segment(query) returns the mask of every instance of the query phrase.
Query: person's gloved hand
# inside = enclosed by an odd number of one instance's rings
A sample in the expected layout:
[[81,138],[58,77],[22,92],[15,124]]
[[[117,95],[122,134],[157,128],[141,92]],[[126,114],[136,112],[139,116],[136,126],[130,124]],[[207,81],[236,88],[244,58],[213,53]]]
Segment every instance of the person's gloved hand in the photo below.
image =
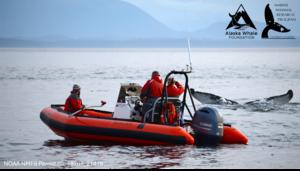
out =
[[145,96],[142,100],[143,104],[144,103],[146,102],[148,98],[146,97]]

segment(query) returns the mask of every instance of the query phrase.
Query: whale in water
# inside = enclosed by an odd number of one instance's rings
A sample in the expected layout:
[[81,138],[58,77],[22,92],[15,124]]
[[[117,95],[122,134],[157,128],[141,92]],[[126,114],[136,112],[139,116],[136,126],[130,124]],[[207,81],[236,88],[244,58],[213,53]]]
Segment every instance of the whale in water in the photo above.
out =
[[239,103],[235,101],[225,98],[224,98],[220,96],[209,93],[202,92],[198,91],[195,91],[192,87],[191,92],[192,96],[199,101],[204,104],[209,104],[226,105],[238,105]]
[[[240,105],[239,103],[233,100],[228,99],[220,96],[209,93],[202,92],[191,89],[191,93],[194,98],[203,104],[223,105]],[[290,90],[286,93],[281,95],[275,96],[270,97],[244,103],[244,106],[249,106],[256,105],[262,103],[266,103],[272,105],[283,105],[289,103],[293,97],[294,94],[292,90]]]

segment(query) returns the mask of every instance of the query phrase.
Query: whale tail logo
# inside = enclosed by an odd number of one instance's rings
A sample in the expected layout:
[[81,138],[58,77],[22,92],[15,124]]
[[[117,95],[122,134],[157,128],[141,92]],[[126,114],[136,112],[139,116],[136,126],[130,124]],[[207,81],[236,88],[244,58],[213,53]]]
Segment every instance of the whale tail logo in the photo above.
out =
[[283,33],[288,32],[291,30],[289,29],[288,29],[282,25],[276,22],[275,22],[272,11],[269,4],[268,4],[265,9],[265,16],[266,26],[263,31],[262,34],[262,38],[269,38],[269,35],[268,34],[270,30],[272,30]]
[[[246,28],[247,27],[251,27],[255,29],[256,29],[256,28],[249,16],[242,4],[241,4],[234,15],[230,14],[228,15],[231,17],[231,21],[226,29],[226,30],[232,27],[234,27],[234,29],[241,30]],[[240,23],[240,19],[243,19],[244,21],[244,23]]]

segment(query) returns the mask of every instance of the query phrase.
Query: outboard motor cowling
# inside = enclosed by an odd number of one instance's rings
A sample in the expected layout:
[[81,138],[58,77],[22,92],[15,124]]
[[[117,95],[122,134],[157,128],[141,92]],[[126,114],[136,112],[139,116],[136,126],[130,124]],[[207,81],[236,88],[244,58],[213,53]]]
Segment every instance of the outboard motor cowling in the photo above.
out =
[[195,134],[195,144],[198,145],[215,145],[219,144],[223,136],[224,129],[223,122],[223,118],[216,109],[209,107],[206,107],[199,109],[195,114],[192,121],[192,128]]

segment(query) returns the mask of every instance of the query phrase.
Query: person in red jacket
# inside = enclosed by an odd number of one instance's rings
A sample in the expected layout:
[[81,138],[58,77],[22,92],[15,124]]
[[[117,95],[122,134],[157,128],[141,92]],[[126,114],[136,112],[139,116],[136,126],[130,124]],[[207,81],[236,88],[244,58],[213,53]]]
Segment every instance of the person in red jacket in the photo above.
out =
[[68,113],[73,113],[80,110],[84,108],[84,104],[83,106],[82,101],[80,97],[80,86],[79,86],[75,84],[73,87],[73,91],[72,89],[70,96],[67,99],[64,106],[64,111]]
[[[142,100],[143,104],[142,113],[143,117],[153,106],[154,103],[157,99],[158,98],[162,96],[163,90],[163,82],[160,75],[158,71],[153,71],[152,74],[151,80],[148,80],[143,87],[141,91],[141,95],[140,96]],[[150,115],[146,116],[149,117],[150,117]]]
[[140,96],[143,102],[147,102],[148,100],[152,98],[156,99],[162,96],[163,88],[163,82],[161,77],[158,71],[154,71],[153,70],[151,79],[146,82],[141,91],[141,95]]
[[171,76],[168,80],[167,88],[167,92],[169,97],[179,97],[184,91],[184,87],[172,77]]
[[[167,91],[168,97],[179,97],[185,90],[183,86],[172,77],[169,77],[167,84]],[[178,124],[183,123],[183,121],[181,117],[180,110],[180,105],[177,103],[173,101],[172,105],[168,107],[170,112],[169,115],[169,121],[167,121],[171,124],[180,125]],[[176,104],[178,105],[175,105]]]

